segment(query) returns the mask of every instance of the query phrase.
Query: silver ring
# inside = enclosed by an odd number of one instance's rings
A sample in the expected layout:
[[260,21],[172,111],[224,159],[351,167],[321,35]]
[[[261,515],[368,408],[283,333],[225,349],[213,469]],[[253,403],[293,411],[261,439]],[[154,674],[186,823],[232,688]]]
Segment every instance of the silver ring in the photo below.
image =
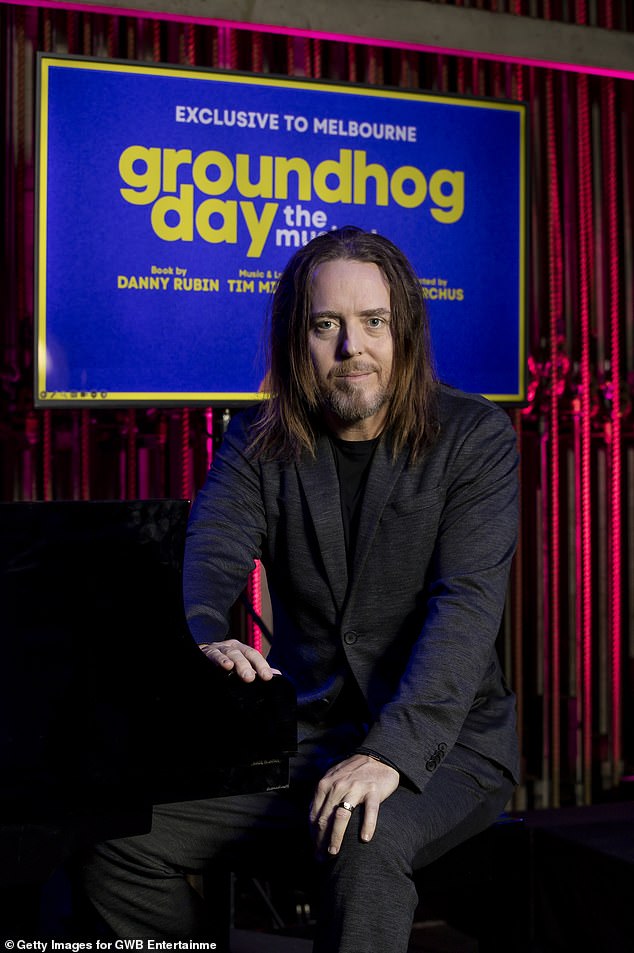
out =
[[343,801],[338,805],[351,813],[354,811],[355,807],[351,802],[347,801]]

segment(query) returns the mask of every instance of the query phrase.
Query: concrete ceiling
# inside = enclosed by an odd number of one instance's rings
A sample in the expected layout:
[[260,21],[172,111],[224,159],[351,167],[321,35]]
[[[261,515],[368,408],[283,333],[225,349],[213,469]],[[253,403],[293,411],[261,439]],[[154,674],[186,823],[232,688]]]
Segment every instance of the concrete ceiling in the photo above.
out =
[[[485,58],[506,58],[566,69],[576,69],[634,78],[634,33],[581,26],[418,0],[69,0],[42,0],[47,6],[76,7],[86,6],[101,10],[118,8],[156,17],[183,18],[198,21],[237,23],[281,32],[298,31],[327,36],[337,35],[360,42],[471,54]],[[21,4],[27,0],[12,0]]]

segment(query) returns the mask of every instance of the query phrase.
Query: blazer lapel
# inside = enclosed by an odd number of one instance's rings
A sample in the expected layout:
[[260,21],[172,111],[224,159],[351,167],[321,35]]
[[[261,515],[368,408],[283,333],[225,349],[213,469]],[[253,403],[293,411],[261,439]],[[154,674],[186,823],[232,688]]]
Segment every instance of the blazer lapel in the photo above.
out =
[[327,436],[323,435],[318,440],[315,459],[307,458],[297,464],[297,472],[302,485],[323,561],[325,570],[336,606],[340,611],[344,602],[348,585],[348,577],[345,544],[338,479],[332,450]]

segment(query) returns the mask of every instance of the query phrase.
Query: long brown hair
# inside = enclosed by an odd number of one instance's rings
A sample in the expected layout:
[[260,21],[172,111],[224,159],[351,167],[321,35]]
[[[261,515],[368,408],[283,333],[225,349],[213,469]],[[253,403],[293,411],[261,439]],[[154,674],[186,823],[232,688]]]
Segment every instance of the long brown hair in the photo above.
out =
[[415,460],[437,432],[435,405],[436,379],[431,348],[428,319],[420,282],[404,254],[387,238],[349,225],[316,237],[292,256],[279,281],[271,305],[266,386],[272,396],[263,403],[253,427],[252,450],[265,459],[298,459],[304,451],[314,455],[316,436],[321,428],[319,390],[308,346],[313,278],[318,267],[327,261],[351,260],[377,264],[389,285],[393,347],[392,379],[396,382],[390,398],[385,430],[390,434],[394,457],[408,444],[411,460]]

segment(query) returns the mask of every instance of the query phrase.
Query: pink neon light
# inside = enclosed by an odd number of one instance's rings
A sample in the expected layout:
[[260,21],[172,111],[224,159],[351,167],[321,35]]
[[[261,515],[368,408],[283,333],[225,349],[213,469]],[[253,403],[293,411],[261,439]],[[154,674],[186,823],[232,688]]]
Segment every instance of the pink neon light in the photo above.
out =
[[549,291],[550,323],[550,359],[551,367],[550,390],[550,557],[551,561],[550,582],[551,613],[550,618],[552,750],[552,788],[553,806],[559,806],[560,792],[561,720],[560,716],[561,632],[560,578],[561,572],[560,533],[561,520],[560,511],[559,344],[559,325],[562,312],[563,295],[562,284],[561,214],[557,170],[557,157],[554,110],[553,73],[549,72],[546,77],[547,149],[549,181],[548,224],[548,239],[550,286]]
[[552,638],[552,603],[550,597],[554,567],[549,551],[550,537],[546,529],[549,525],[549,512],[550,498],[548,490],[549,476],[548,443],[551,437],[546,431],[540,438],[540,477],[542,489],[540,505],[540,518],[544,607],[544,627],[542,644],[538,651],[543,670],[542,715],[543,736],[542,743],[542,777],[549,778],[552,749],[552,723],[550,717],[551,691],[551,655],[550,646]]
[[[261,617],[262,607],[261,566],[260,562],[256,561],[255,566],[249,578],[248,587],[249,598],[255,612]],[[262,651],[262,633],[260,628],[254,620],[249,617],[248,630],[248,640],[250,645],[254,647],[257,651]]]
[[192,466],[190,450],[191,439],[190,412],[188,408],[184,408],[181,412],[181,497],[187,500],[190,496],[192,491]]
[[90,500],[90,412],[87,408],[80,411],[80,499],[85,500]]
[[610,343],[611,401],[610,426],[610,529],[610,552],[609,579],[610,595],[609,632],[611,648],[612,716],[612,740],[614,780],[617,780],[621,753],[621,635],[622,613],[621,580],[621,537],[622,523],[621,474],[620,335],[619,286],[619,242],[618,235],[617,164],[615,102],[615,86],[611,79],[604,84],[603,93],[606,157],[606,194],[608,241]]
[[206,455],[207,469],[210,469],[213,461],[213,409],[208,407],[205,411],[206,433]]
[[377,37],[371,38],[349,34],[310,30],[281,26],[277,24],[253,23],[223,19],[199,17],[129,8],[120,8],[101,4],[88,7],[81,4],[56,0],[0,0],[0,3],[28,6],[141,19],[149,19],[287,35],[363,45],[376,45],[389,48],[464,57],[489,61],[623,79],[634,79],[634,70],[618,70],[605,67],[595,67],[528,57],[514,57],[506,55],[430,44],[410,43]]
[[43,455],[43,489],[42,498],[46,501],[51,501],[53,498],[53,478],[52,455],[53,444],[52,435],[52,423],[50,410],[45,410],[43,414],[43,431],[42,435]]
[[578,161],[580,185],[580,227],[579,231],[581,348],[580,372],[581,446],[581,551],[580,555],[583,579],[581,591],[576,593],[576,599],[580,600],[582,624],[581,640],[583,661],[582,668],[582,694],[583,700],[582,721],[584,784],[586,803],[591,801],[592,735],[592,537],[591,510],[591,397],[590,310],[591,292],[590,277],[593,273],[592,232],[592,194],[589,96],[587,78],[582,76],[577,86],[578,134],[579,140]]
[[[583,779],[583,735],[580,749],[576,744],[576,736],[579,726],[583,725],[584,702],[583,697],[584,654],[583,603],[581,596],[584,581],[583,550],[583,530],[581,516],[583,510],[582,477],[580,467],[576,465],[574,477],[574,499],[575,513],[574,528],[575,550],[575,676],[576,696],[575,704],[576,722],[574,726],[577,767],[578,780]],[[573,400],[573,417],[574,459],[579,462],[582,458],[581,403],[578,397]]]

